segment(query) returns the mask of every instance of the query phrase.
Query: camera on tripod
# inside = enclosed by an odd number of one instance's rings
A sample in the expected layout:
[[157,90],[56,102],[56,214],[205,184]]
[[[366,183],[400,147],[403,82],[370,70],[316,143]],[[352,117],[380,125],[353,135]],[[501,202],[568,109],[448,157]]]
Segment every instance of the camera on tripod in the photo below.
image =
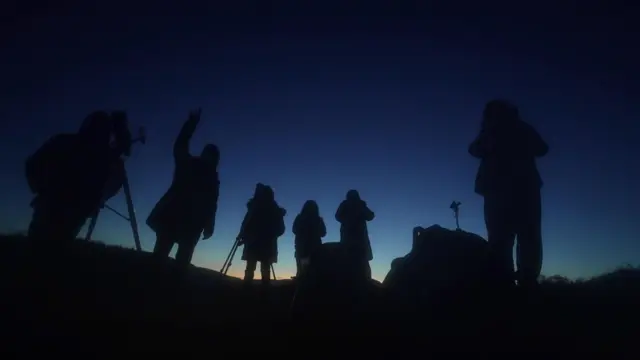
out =
[[[146,142],[146,133],[144,127],[139,128],[138,136],[134,138],[129,129],[128,118],[125,111],[113,111],[111,114],[112,128],[113,132],[110,144],[111,148],[115,150],[116,157],[111,165],[111,173],[104,187],[103,194],[104,194],[102,207],[110,210],[117,215],[130,223],[135,243],[136,249],[141,252],[141,245],[139,237],[138,226],[131,194],[129,182],[124,160],[130,156],[133,144],[139,142],[144,145]],[[124,214],[105,203],[110,199],[114,197],[121,189],[124,190],[125,199],[127,207],[128,215]],[[97,209],[91,220],[85,239],[89,241],[96,225],[100,209]]]
[[134,138],[133,137],[129,128],[127,113],[123,111],[113,111],[111,114],[111,118],[113,122],[113,138],[111,144],[114,149],[122,156],[127,157],[131,156],[131,151],[132,145],[139,141],[143,146],[146,142],[146,132],[144,127],[139,128],[138,136]]

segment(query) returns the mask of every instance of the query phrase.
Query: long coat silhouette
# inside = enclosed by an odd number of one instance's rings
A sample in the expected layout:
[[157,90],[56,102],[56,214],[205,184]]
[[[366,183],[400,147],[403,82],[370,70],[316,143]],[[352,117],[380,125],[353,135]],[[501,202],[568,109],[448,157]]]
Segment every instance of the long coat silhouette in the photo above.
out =
[[[547,155],[548,146],[535,129],[520,118],[518,108],[506,101],[494,100],[486,104],[480,134],[469,146],[469,154],[481,160],[475,182],[475,191],[484,197],[484,212],[489,244],[496,258],[498,273],[511,287],[516,279],[520,285],[534,285],[540,273],[542,264],[541,211],[541,190],[543,182],[537,168],[536,158]],[[513,246],[517,237],[517,274],[513,268]]]
[[315,201],[310,200],[305,203],[301,212],[296,217],[294,221],[292,230],[295,236],[295,258],[309,258],[312,252],[322,244],[322,239],[326,234],[326,225],[319,213],[318,207]]
[[373,254],[368,233],[367,222],[373,220],[375,216],[364,201],[360,197],[356,190],[350,190],[347,194],[346,199],[339,206],[335,215],[336,220],[341,223],[340,232],[340,241],[353,259],[357,262],[364,262],[373,260]]
[[[501,193],[536,190],[542,189],[543,183],[536,165],[536,158],[544,156],[548,151],[548,146],[533,127],[519,118],[512,120],[484,120],[480,135],[469,145],[469,152],[472,156],[481,159],[475,182],[475,192],[481,195],[490,195],[494,193]],[[518,116],[517,113],[509,116]]]
[[280,207],[275,200],[273,191],[270,187],[259,184],[256,189],[255,195],[247,204],[247,212],[243,220],[239,237],[244,245],[242,259],[248,262],[258,262],[271,264],[277,263],[278,257],[278,252],[277,239],[285,232],[284,217],[286,214],[286,210]]
[[[155,247],[162,246],[162,253],[168,255],[166,248],[170,251],[172,245],[177,242],[179,248],[186,247],[183,262],[189,262],[196,244],[203,233],[206,239],[214,233],[219,191],[219,179],[217,169],[219,158],[219,151],[215,145],[209,144],[203,150],[201,156],[194,156],[189,153],[189,143],[200,117],[193,116],[184,124],[174,144],[173,153],[175,165],[173,180],[168,190],[155,205],[147,219],[147,224],[159,236]],[[182,257],[180,253],[176,257]]]
[[311,199],[305,202],[301,212],[296,217],[294,221],[292,230],[295,236],[294,244],[295,246],[295,256],[297,268],[297,274],[300,274],[306,260],[310,259],[312,255],[322,244],[322,239],[326,234],[326,226],[324,220],[320,215],[317,203]]

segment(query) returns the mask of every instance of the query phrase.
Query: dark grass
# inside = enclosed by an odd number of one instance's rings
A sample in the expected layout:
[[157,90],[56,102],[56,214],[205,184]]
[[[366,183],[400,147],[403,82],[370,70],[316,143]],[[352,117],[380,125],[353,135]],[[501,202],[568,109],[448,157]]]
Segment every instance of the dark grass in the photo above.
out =
[[23,236],[6,236],[0,239],[2,334],[7,349],[32,351],[46,345],[58,345],[70,350],[107,351],[116,348],[126,348],[130,351],[166,352],[179,349],[201,353],[199,349],[214,353],[292,352],[305,357],[328,351],[334,357],[370,356],[389,350],[397,356],[418,356],[415,351],[442,350],[455,352],[504,351],[559,351],[588,352],[598,350],[633,351],[640,338],[640,269],[629,267],[576,283],[560,277],[546,279],[534,294],[511,293],[441,304],[436,301],[416,309],[394,301],[379,283],[366,284],[359,292],[339,279],[320,290],[312,284],[299,293],[297,307],[291,306],[297,283],[291,280],[276,281],[266,293],[257,284],[246,290],[239,279],[225,277],[215,271],[193,267],[183,279],[179,277],[171,262],[159,264],[153,262],[149,254],[94,242],[79,241],[60,251],[34,252]]

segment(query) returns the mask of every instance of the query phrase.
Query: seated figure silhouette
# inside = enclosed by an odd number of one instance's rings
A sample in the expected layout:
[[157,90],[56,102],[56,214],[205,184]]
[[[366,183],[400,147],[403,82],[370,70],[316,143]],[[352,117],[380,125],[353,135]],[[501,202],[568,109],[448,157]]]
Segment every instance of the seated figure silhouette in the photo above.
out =
[[373,220],[375,216],[373,212],[369,209],[365,201],[361,199],[359,193],[355,190],[349,190],[346,195],[346,199],[339,205],[335,215],[336,220],[341,224],[340,231],[340,241],[344,246],[353,267],[352,275],[356,277],[370,279],[371,277],[371,269],[369,263],[373,258],[373,255],[367,228],[367,222]]
[[322,243],[322,239],[326,234],[326,226],[323,219],[320,215],[318,206],[316,202],[311,199],[305,202],[301,211],[296,217],[293,224],[293,232],[295,236],[295,256],[297,268],[297,276],[299,276],[311,257],[311,255]]
[[242,260],[246,261],[246,266],[244,280],[246,284],[250,284],[253,280],[258,261],[261,265],[261,277],[263,285],[269,285],[271,276],[270,275],[272,264],[277,263],[278,251],[277,241],[279,237],[283,235],[285,231],[284,217],[286,214],[286,210],[280,207],[276,201],[273,188],[260,183],[256,185],[254,196],[247,204],[247,212],[243,220],[240,232],[237,238],[240,245],[244,245]]
[[[492,100],[485,105],[480,134],[470,145],[468,150],[471,155],[481,160],[475,183],[475,192],[484,197],[484,212],[489,244],[496,258],[496,264],[499,272],[508,286],[513,286],[516,279],[518,284],[526,287],[537,284],[542,264],[541,213],[541,190],[543,183],[534,160],[547,154],[548,146],[535,129],[521,119],[517,107],[504,100]],[[512,251],[517,236],[517,273],[514,273],[514,268]]]
[[[58,134],[51,138],[27,159],[25,170],[29,188],[35,196],[31,203],[34,212],[28,230],[29,238],[40,245],[49,244],[55,246],[75,239],[88,218],[97,211],[105,199],[116,194],[122,184],[120,175],[125,174],[121,156],[129,154],[131,137],[126,122],[126,114],[122,112],[107,113],[101,110],[90,114],[85,118],[78,133]],[[110,184],[109,194],[105,194],[105,187],[108,181],[116,179],[116,184]],[[114,135],[116,140],[114,145],[109,142]]]
[[219,179],[217,169],[220,155],[217,146],[212,144],[207,144],[203,149],[200,156],[194,156],[189,153],[189,142],[200,120],[200,111],[191,112],[188,119],[184,124],[174,144],[173,152],[175,167],[172,183],[167,191],[156,204],[147,219],[147,224],[156,234],[156,241],[153,252],[157,258],[168,258],[173,245],[178,243],[178,249],[176,255],[176,262],[181,269],[185,269],[190,263],[196,246],[200,238],[208,239],[214,234],[215,222],[219,192]]

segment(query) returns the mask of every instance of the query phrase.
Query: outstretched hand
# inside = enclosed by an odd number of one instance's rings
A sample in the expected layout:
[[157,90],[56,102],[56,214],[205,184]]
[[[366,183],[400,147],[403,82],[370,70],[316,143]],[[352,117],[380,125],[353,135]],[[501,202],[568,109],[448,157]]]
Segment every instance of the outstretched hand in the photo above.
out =
[[188,121],[190,122],[197,123],[199,122],[201,118],[201,114],[202,110],[199,108],[200,109],[190,111]]
[[193,110],[189,111],[189,120],[196,121],[200,121],[200,116],[202,113],[202,109],[197,109],[199,110]]
[[244,241],[242,237],[238,236],[236,239],[236,242],[237,240],[239,246],[244,244]]

